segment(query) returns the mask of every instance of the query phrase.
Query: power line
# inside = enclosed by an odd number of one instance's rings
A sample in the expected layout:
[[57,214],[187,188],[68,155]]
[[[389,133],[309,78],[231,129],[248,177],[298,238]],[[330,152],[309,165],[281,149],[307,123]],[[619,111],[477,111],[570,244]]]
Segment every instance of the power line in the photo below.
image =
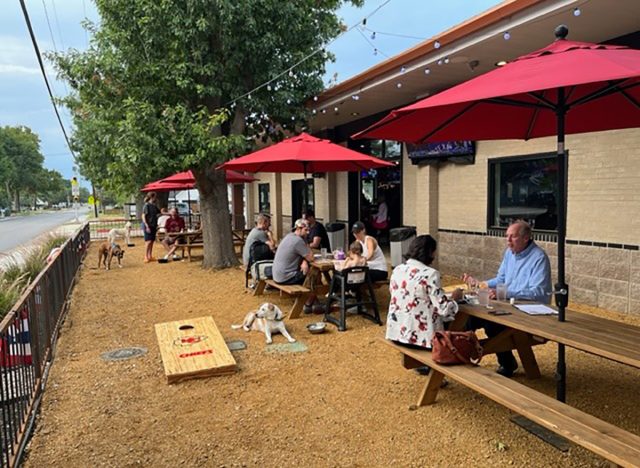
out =
[[33,29],[24,0],[20,0],[20,4],[22,9],[26,24],[28,28],[31,39],[41,71],[43,77],[58,121],[66,142],[71,154],[75,158],[70,142],[65,129],[57,106],[52,91],[49,81],[47,77],[41,55]]

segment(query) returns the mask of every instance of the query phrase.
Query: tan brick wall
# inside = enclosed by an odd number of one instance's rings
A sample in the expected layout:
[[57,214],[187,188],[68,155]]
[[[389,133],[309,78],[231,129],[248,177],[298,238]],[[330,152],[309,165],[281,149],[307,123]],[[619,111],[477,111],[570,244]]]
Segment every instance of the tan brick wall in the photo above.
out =
[[403,211],[403,224],[411,226],[416,226],[420,232],[418,216],[423,207],[417,192],[417,188],[420,184],[419,180],[420,176],[420,171],[419,167],[411,164],[406,151],[406,145],[403,145],[403,158],[402,162],[403,166],[402,183]]
[[334,219],[348,220],[348,173],[344,172],[336,173],[336,184],[333,190],[335,190],[336,202],[336,218]]

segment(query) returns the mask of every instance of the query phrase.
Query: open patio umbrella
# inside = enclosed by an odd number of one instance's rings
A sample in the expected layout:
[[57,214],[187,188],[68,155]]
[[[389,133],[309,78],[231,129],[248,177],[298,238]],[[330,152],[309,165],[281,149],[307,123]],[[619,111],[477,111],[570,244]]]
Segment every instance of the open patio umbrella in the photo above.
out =
[[[640,51],[626,47],[568,41],[566,25],[556,28],[556,41],[544,48],[520,57],[504,66],[406,107],[393,111],[386,117],[353,137],[379,138],[421,143],[426,141],[520,139],[557,135],[557,155],[559,186],[558,213],[558,281],[554,291],[560,321],[565,321],[565,309],[568,303],[568,286],[565,281],[565,261],[567,166],[564,141],[567,134],[640,127]],[[557,399],[565,401],[565,371],[564,345],[559,345],[557,370],[558,376]]]
[[146,184],[141,190],[143,192],[147,192],[154,191],[158,192],[173,191],[189,190],[195,188],[195,182],[187,183],[189,182],[171,183],[165,183],[158,181]]
[[[191,183],[193,188],[195,181],[192,171],[188,170],[189,171],[184,171],[165,178],[156,182],[163,183]],[[236,184],[243,183],[250,183],[256,181],[257,179],[251,176],[243,174],[239,172],[231,170],[227,170],[225,176],[226,183]]]
[[[224,163],[219,168],[239,170],[255,173],[261,172],[304,173],[306,187],[307,174],[317,172],[337,172],[344,171],[349,172],[394,166],[394,164],[347,148],[327,140],[314,137],[305,132],[276,144]],[[303,205],[307,207],[306,189],[303,193],[304,200]]]

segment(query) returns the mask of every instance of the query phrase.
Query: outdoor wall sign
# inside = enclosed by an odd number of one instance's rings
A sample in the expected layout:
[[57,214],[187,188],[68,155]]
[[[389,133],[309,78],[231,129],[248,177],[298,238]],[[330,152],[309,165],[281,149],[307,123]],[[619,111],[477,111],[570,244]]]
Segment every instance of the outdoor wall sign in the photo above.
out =
[[427,164],[442,161],[446,161],[461,164],[473,164],[475,161],[475,142],[467,140],[461,140],[459,141],[433,142],[434,143],[415,144],[407,143],[407,151],[410,159],[414,165],[421,164]]

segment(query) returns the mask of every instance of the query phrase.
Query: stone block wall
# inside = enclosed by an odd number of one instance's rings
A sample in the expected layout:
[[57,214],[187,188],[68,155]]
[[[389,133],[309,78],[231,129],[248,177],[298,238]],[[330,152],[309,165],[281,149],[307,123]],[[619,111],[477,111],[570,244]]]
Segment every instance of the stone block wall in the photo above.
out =
[[[640,250],[634,250],[635,247],[622,248],[610,247],[605,244],[600,246],[586,245],[567,245],[565,265],[566,280],[570,287],[570,301],[578,303],[630,314],[640,314]],[[438,235],[438,251],[437,268],[444,274],[460,276],[465,272],[482,279],[494,277],[499,267],[506,245],[505,238],[480,234],[440,231]],[[556,283],[557,263],[557,243],[536,241],[549,255],[552,272],[552,283]]]

